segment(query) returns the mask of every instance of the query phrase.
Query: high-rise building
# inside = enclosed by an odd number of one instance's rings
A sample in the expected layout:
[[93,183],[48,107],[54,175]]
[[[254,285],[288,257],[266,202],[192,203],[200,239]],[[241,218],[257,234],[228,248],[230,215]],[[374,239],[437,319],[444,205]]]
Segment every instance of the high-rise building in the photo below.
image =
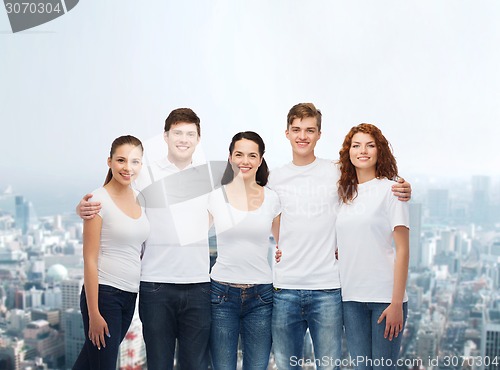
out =
[[21,229],[23,234],[27,232],[29,224],[29,207],[28,203],[23,196],[15,196],[15,211],[16,209],[15,218],[15,222],[16,228]]
[[490,176],[472,176],[472,196],[471,213],[472,221],[478,225],[482,225],[486,224],[490,222]]
[[56,286],[51,288],[47,288],[44,293],[44,299],[46,308],[47,307],[53,308],[57,308],[61,309],[62,307],[62,292],[60,286]]
[[[75,309],[79,311],[80,305],[80,294],[83,284],[83,279],[66,279],[61,282],[61,294],[62,302],[61,309],[63,313],[70,309]],[[65,327],[67,320],[63,319],[61,324],[61,328],[64,333],[67,327]]]
[[[496,310],[486,309],[483,314],[483,322],[481,342],[481,355],[482,359],[496,359],[500,362],[500,311]],[[498,363],[486,363],[485,360],[480,370],[487,370],[498,369]]]
[[417,353],[418,357],[424,361],[424,364],[427,359],[435,357],[437,353],[437,344],[438,340],[436,331],[432,327],[421,327],[418,332],[417,337]]
[[417,268],[421,267],[422,263],[421,227],[422,221],[422,203],[409,203],[410,221],[410,260],[409,262],[410,268]]
[[63,321],[65,328],[64,338],[65,348],[65,356],[66,368],[70,369],[76,361],[85,341],[83,322],[80,310],[76,309],[69,309],[63,312]]
[[427,196],[427,209],[428,207],[430,221],[437,223],[442,222],[446,220],[449,214],[449,193],[448,189],[429,189]]
[[17,370],[21,369],[21,362],[24,361],[25,353],[26,353],[25,348],[24,340],[15,338],[9,338],[0,342],[0,369],[10,369]]
[[83,280],[84,279],[80,278],[72,279],[66,279],[61,282],[62,304],[62,311],[64,312],[69,309],[76,308],[74,309],[79,309],[80,305],[80,295],[83,284]]

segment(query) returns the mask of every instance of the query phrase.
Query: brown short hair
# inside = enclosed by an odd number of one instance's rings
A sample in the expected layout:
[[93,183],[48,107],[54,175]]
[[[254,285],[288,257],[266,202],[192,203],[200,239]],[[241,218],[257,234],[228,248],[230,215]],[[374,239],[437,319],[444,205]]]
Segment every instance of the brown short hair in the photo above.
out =
[[165,121],[164,131],[167,132],[170,130],[171,126],[181,122],[192,123],[196,125],[197,129],[198,136],[201,136],[200,119],[192,109],[188,108],[177,108],[172,111],[168,116]]
[[287,130],[293,122],[293,120],[298,118],[302,120],[303,118],[312,117],[316,118],[317,126],[319,131],[321,131],[321,124],[322,114],[320,110],[315,107],[313,103],[300,103],[293,106],[290,110],[287,116]]

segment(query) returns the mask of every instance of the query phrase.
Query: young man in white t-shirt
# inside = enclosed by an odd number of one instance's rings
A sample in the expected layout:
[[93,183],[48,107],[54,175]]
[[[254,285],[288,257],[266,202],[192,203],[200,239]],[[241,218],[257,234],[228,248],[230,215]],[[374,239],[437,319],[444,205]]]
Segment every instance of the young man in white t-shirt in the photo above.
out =
[[[304,338],[308,328],[313,342],[315,363],[319,369],[331,369],[338,368],[341,357],[341,341],[343,328],[341,292],[338,265],[335,255],[335,225],[338,202],[337,183],[340,174],[334,162],[316,157],[314,151],[317,142],[321,136],[321,112],[311,103],[300,103],[291,108],[288,114],[286,136],[291,143],[293,158],[292,162],[271,172],[269,186],[278,193],[282,209],[279,236],[279,248],[282,252],[281,261],[275,265],[273,282],[274,288],[273,319],[272,324],[274,353],[277,365],[280,370],[301,368]],[[411,189],[408,183],[396,185],[393,192],[402,199],[409,195]]]
[[[151,226],[151,233],[145,244],[141,267],[141,280],[139,296],[139,313],[143,326],[148,368],[156,370],[173,370],[176,341],[179,345],[179,364],[182,369],[201,370],[208,368],[208,347],[211,317],[209,265],[207,200],[212,188],[211,172],[207,163],[193,164],[193,154],[200,139],[200,119],[190,108],[180,108],[172,111],[165,121],[164,138],[168,148],[168,155],[143,170],[134,185],[144,196],[146,212]],[[87,195],[80,203],[78,211],[82,218],[92,217],[100,207],[98,203],[88,202]]]

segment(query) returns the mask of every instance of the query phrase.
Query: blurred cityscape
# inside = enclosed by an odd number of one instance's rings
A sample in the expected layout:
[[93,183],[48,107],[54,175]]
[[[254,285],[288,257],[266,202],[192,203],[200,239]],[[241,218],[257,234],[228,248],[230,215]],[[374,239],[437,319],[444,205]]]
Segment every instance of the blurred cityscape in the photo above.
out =
[[[413,182],[414,194],[410,204],[411,242],[410,272],[407,287],[409,299],[409,314],[402,345],[400,369],[500,369],[500,184],[497,179],[486,176],[474,176],[468,179],[435,181],[421,176]],[[79,306],[79,296],[83,281],[82,240],[82,221],[69,210],[68,214],[37,217],[34,203],[8,186],[0,195],[0,370],[70,369],[83,345],[84,335]],[[120,348],[118,369],[129,370],[147,368],[140,321],[137,314]],[[310,340],[307,335],[303,368],[315,369]],[[211,241],[212,260],[215,255],[213,235]],[[276,368],[272,357],[268,369]],[[351,368],[347,360],[341,368]]]

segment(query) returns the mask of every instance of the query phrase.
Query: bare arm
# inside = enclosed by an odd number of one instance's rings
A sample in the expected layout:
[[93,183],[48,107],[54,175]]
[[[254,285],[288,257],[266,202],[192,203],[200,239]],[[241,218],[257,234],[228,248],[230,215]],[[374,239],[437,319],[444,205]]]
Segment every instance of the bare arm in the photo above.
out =
[[276,263],[280,262],[282,254],[282,251],[278,248],[279,237],[280,221],[281,215],[279,215],[273,219],[272,226],[272,234],[275,240],[276,246],[275,257],[275,261]]
[[98,212],[100,211],[101,207],[101,203],[99,202],[89,202],[89,200],[94,195],[90,194],[86,194],[79,203],[76,207],[75,211],[77,215],[81,217],[84,221],[85,220],[93,219]]
[[212,215],[209,211],[208,213],[208,217],[209,225],[208,225],[210,229],[213,226],[214,220]]
[[397,183],[392,186],[392,190],[395,197],[396,195],[400,201],[409,201],[411,198],[411,194],[412,190],[411,188],[411,184],[405,181],[403,178],[399,177]]
[[402,308],[404,296],[408,273],[409,259],[409,229],[404,226],[397,226],[394,230],[393,235],[396,248],[396,256],[394,272],[394,283],[393,287],[392,300],[390,304],[384,311],[378,320],[379,325],[385,317],[386,320],[386,326],[384,336],[390,340],[399,335],[403,328],[403,308]]
[[281,214],[280,214],[273,219],[272,226],[272,234],[275,240],[276,244],[278,244],[279,240],[279,236],[280,222]]
[[101,346],[105,347],[104,335],[109,336],[108,326],[104,319],[99,312],[98,303],[98,273],[97,271],[101,229],[102,225],[102,221],[101,217],[95,217],[84,221],[83,238],[84,275],[84,284],[88,310],[89,314],[89,330],[88,337],[100,350]]

